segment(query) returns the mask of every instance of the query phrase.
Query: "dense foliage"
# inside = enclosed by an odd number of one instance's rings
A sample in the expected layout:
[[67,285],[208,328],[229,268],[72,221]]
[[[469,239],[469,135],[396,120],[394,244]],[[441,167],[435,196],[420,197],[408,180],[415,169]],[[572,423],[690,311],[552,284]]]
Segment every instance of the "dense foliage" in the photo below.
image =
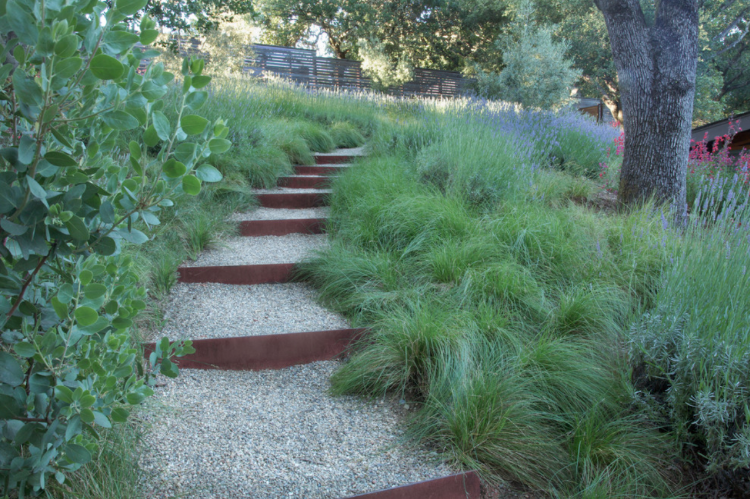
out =
[[188,342],[171,344],[165,337],[143,363],[140,346],[132,333],[133,320],[147,307],[147,291],[140,281],[132,257],[122,253],[123,246],[145,244],[150,238],[144,231],[158,225],[176,197],[199,194],[202,182],[220,181],[220,172],[202,161],[229,148],[228,129],[219,118],[212,123],[193,113],[207,102],[209,77],[202,74],[203,60],[184,60],[174,122],[167,118],[164,97],[171,90],[175,76],[153,61],[142,75],[136,71],[142,59],[152,59],[158,52],[133,48],[138,41],[147,46],[157,37],[154,22],[146,17],[140,20],[140,36],[126,30],[129,18],[145,6],[146,0],[118,0],[113,6],[90,0],[72,2],[7,0],[0,10],[0,31],[13,34],[1,50],[0,137],[0,323],[3,331],[0,344],[0,489],[5,495],[43,490],[53,474],[58,483],[91,460],[101,431],[127,419],[130,407],[151,396],[155,373],[176,377],[179,371],[170,358],[194,351]]
[[467,71],[472,78],[467,85],[478,95],[485,98],[519,103],[525,106],[546,109],[558,108],[571,103],[571,90],[582,73],[572,68],[572,61],[566,57],[570,46],[566,41],[554,41],[552,37],[555,26],[537,26],[534,5],[528,1],[521,4],[506,32],[497,39],[496,46],[503,59],[498,57],[494,65],[500,72],[489,71],[493,67],[488,60],[484,65],[486,70],[477,65],[475,71]]

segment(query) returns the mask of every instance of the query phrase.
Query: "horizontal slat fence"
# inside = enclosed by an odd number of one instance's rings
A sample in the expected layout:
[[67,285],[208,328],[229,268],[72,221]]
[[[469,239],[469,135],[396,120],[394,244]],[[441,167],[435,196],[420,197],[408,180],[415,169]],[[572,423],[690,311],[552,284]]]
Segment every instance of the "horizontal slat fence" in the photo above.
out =
[[[366,90],[372,87],[371,79],[363,75],[360,62],[340,59],[319,57],[311,50],[265,45],[254,45],[249,47],[253,54],[245,59],[245,72],[258,77],[270,74],[313,88],[322,88],[356,90]],[[454,97],[461,94],[463,89],[462,75],[456,72],[414,68],[414,81],[389,89],[390,94],[402,96]]]
[[[272,75],[315,89],[367,90],[372,88],[372,80],[363,74],[360,62],[356,61],[319,57],[311,50],[258,44],[248,46],[243,68],[245,74],[260,78]],[[389,89],[390,95],[405,96],[455,97],[463,93],[463,78],[459,72],[414,68],[414,81]],[[210,54],[202,50],[200,39],[192,38],[183,38],[176,41],[179,51],[183,56],[195,54],[209,61]],[[143,60],[139,69],[144,72],[149,61]]]

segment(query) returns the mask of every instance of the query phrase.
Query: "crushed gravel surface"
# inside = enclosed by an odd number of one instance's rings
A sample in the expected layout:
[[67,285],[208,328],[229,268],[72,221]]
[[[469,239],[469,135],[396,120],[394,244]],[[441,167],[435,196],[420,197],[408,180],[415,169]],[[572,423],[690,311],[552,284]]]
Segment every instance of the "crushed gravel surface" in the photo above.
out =
[[405,445],[399,422],[405,410],[389,401],[367,402],[351,397],[332,397],[327,394],[328,379],[339,363],[321,362],[274,371],[242,372],[184,370],[178,379],[168,381],[149,402],[144,417],[151,426],[144,438],[145,451],[141,457],[146,497],[159,499],[175,496],[187,498],[339,498],[447,475],[454,471],[439,463],[436,454]]
[[358,156],[362,156],[366,155],[365,148],[367,146],[362,146],[355,148],[346,148],[338,149],[332,152],[328,153],[315,153],[315,156],[336,156],[341,155]]
[[182,267],[245,265],[284,263],[297,263],[312,255],[313,251],[324,249],[328,246],[326,234],[290,234],[282,236],[245,237],[237,236],[225,239],[219,247],[202,252],[195,261],[184,261]]
[[342,329],[351,327],[343,317],[324,308],[315,301],[316,291],[311,286],[300,283],[270,284],[246,286],[209,283],[205,284],[190,284],[180,283],[172,288],[166,305],[165,324],[158,337],[167,336],[172,340],[248,336]]
[[229,218],[230,221],[265,220],[302,219],[328,218],[330,211],[330,207],[325,207],[302,209],[276,209],[260,207],[252,211],[234,213]]
[[310,193],[329,194],[333,193],[331,189],[324,189],[302,188],[296,188],[277,187],[269,189],[253,189],[252,192],[257,195],[258,194],[282,194],[305,193]]

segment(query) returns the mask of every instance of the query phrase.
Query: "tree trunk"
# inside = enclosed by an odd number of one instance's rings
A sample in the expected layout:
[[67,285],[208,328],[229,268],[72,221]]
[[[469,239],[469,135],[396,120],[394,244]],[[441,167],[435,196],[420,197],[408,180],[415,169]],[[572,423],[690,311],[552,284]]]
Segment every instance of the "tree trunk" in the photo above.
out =
[[637,0],[594,0],[603,14],[609,34],[619,81],[625,137],[625,148],[619,188],[619,202],[626,204],[643,201],[653,196],[660,202],[673,202],[681,210],[687,201],[685,188],[695,87],[698,45],[698,0],[659,0],[654,25],[648,24]]

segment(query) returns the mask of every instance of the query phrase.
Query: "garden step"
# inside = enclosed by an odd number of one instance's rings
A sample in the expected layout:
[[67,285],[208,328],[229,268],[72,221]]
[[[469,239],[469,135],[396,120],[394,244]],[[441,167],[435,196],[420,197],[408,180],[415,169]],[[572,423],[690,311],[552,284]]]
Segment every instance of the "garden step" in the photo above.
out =
[[280,187],[298,188],[321,188],[330,183],[330,179],[326,176],[310,175],[303,175],[299,176],[289,176],[281,177],[277,180]]
[[324,165],[348,163],[365,155],[364,147],[358,147],[356,148],[350,148],[338,149],[330,153],[316,153],[315,158],[316,164]]
[[[203,339],[193,340],[194,353],[175,360],[180,368],[197,369],[248,370],[282,369],[287,367],[338,358],[348,349],[349,345],[365,332],[365,329],[339,329],[332,330],[251,336]],[[155,349],[154,343],[149,343],[144,345],[146,355]]]
[[295,264],[291,263],[282,263],[278,264],[238,265],[178,267],[179,282],[188,283],[215,283],[241,285],[284,283],[290,282]]
[[384,490],[352,496],[346,499],[412,499],[416,498],[423,499],[480,499],[480,481],[478,475],[472,471],[467,472],[415,483]]
[[280,190],[279,192],[258,194],[256,196],[261,206],[269,208],[286,208],[295,209],[319,207],[328,205],[328,196],[331,191],[305,192],[300,192],[286,193]]
[[315,161],[317,165],[331,165],[336,164],[349,163],[358,157],[355,156],[339,154],[329,154],[325,155],[315,155]]
[[249,220],[239,222],[240,235],[248,237],[267,236],[280,236],[297,233],[310,234],[318,234],[323,233],[326,220],[325,218],[316,218],[314,219],[292,219],[270,220]]
[[343,170],[349,167],[342,164],[337,165],[299,165],[295,166],[295,170],[297,175],[317,175],[338,174],[343,172]]

